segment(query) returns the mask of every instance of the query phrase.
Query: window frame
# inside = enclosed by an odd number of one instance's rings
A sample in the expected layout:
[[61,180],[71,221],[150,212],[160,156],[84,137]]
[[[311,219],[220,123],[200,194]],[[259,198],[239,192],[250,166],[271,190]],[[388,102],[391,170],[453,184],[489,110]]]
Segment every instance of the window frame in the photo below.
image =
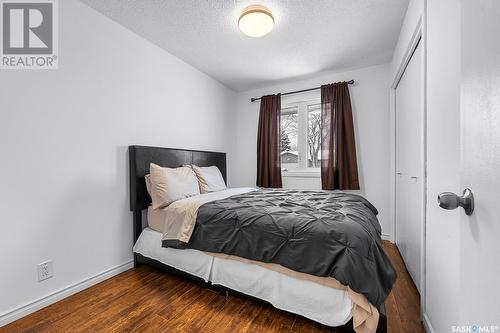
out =
[[287,96],[282,98],[282,103],[280,112],[286,109],[297,107],[297,111],[298,117],[297,122],[297,140],[298,162],[298,168],[288,169],[282,167],[282,177],[318,178],[320,177],[320,168],[308,167],[308,142],[307,144],[309,114],[308,107],[311,105],[320,104],[321,102],[319,92],[312,92],[314,93],[305,94],[308,96]]

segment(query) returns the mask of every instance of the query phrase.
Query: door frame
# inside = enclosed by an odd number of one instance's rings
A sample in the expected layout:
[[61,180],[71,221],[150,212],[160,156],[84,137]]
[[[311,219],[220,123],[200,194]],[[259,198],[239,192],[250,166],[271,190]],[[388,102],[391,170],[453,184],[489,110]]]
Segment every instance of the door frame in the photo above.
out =
[[426,138],[427,126],[427,103],[426,84],[427,80],[426,73],[426,63],[427,45],[425,29],[425,8],[414,28],[412,36],[408,43],[404,54],[390,85],[390,171],[390,216],[392,228],[391,241],[396,243],[396,231],[397,227],[396,222],[396,89],[415,50],[418,45],[422,46],[421,73],[422,80],[421,85],[421,114],[421,127],[422,131],[421,136],[421,148],[420,153],[422,162],[420,175],[421,179],[422,207],[420,261],[420,305],[421,311],[420,316],[422,320],[425,312],[426,273],[425,269],[426,265],[426,216],[427,194],[427,161],[426,157],[427,153],[427,142]]

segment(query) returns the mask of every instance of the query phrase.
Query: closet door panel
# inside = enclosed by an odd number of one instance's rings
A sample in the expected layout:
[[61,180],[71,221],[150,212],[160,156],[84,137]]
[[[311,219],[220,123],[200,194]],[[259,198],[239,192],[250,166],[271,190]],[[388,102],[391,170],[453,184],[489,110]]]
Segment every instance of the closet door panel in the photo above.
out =
[[421,46],[417,47],[396,89],[396,202],[396,244],[417,287],[420,291],[422,216],[423,201],[422,188],[422,149],[423,145],[422,136],[422,90],[421,61],[422,57]]

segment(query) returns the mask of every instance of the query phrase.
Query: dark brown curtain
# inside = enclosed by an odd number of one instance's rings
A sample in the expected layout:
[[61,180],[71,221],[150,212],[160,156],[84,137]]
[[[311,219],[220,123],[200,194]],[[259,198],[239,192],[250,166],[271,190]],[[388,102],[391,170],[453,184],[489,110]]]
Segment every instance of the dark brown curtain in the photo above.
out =
[[322,139],[321,150],[321,172],[322,188],[325,190],[331,190],[338,189],[342,190],[351,189],[359,189],[359,184],[354,132],[352,110],[348,85],[345,81],[321,86]]
[[260,110],[257,143],[257,180],[256,185],[260,187],[277,188],[282,188],[281,167],[280,144],[280,125],[281,103],[281,94],[275,95],[262,96],[260,104]]

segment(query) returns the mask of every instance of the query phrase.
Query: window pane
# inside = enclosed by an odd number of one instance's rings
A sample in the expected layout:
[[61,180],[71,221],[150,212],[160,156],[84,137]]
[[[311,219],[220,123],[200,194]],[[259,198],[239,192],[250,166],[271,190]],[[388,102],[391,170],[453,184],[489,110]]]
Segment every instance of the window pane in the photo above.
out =
[[288,108],[282,109],[281,114],[281,156],[282,168],[289,169],[296,169],[298,166],[298,160],[299,156],[298,151],[298,107],[292,107]]
[[308,105],[308,119],[307,142],[307,155],[308,160],[307,165],[312,168],[319,168],[321,163],[320,159],[321,149],[321,111],[320,104],[316,104],[312,105]]

